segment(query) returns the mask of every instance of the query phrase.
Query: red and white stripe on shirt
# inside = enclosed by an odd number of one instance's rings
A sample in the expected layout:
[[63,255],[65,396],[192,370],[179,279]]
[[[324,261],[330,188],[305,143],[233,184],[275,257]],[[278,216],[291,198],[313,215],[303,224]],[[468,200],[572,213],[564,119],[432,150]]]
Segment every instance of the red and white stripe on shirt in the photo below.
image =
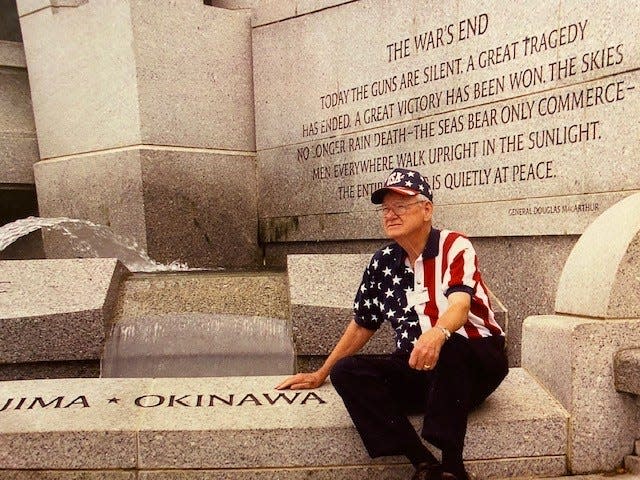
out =
[[428,300],[423,309],[418,310],[419,321],[423,332],[435,325],[441,313],[448,309],[448,302],[447,295],[456,291],[463,291],[471,294],[471,306],[467,322],[456,332],[468,338],[488,337],[494,335],[505,335],[497,323],[491,308],[488,291],[480,275],[476,253],[471,243],[466,237],[459,233],[446,230],[441,230],[438,253],[436,257],[423,259],[421,255],[413,266],[415,279],[414,290],[419,291],[425,286],[428,292]]

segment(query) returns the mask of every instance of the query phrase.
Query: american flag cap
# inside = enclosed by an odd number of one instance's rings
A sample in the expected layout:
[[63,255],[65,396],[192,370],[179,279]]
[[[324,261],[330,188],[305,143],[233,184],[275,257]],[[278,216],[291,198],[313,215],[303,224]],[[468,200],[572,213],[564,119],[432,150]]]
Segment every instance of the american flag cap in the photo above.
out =
[[395,168],[385,181],[383,186],[372,193],[371,198],[372,203],[377,204],[382,204],[385,194],[389,191],[393,191],[404,195],[413,196],[422,194],[431,201],[433,200],[433,193],[431,188],[427,181],[419,172],[412,170],[400,168]]

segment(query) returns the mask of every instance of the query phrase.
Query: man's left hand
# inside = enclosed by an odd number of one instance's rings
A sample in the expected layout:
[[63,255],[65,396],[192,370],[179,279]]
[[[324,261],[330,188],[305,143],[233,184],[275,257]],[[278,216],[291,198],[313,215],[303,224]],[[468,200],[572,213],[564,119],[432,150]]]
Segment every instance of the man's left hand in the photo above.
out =
[[441,331],[435,328],[431,328],[421,335],[414,346],[409,359],[409,367],[419,370],[432,370],[435,366],[439,357],[440,351],[446,339]]

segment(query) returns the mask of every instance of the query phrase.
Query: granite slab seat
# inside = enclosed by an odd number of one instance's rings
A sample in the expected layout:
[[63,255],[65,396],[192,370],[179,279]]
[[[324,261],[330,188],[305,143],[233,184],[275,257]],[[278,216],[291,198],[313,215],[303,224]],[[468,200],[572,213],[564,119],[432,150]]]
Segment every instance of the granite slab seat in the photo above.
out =
[[[274,387],[281,377],[246,377],[159,379],[86,379],[36,380],[4,382],[0,394],[0,471],[51,470],[103,472],[109,470],[133,469],[153,478],[158,471],[208,472],[212,475],[197,478],[228,478],[212,474],[222,472],[233,477],[273,478],[268,475],[278,472],[278,478],[297,478],[315,471],[313,478],[379,478],[411,469],[400,457],[372,461],[367,455],[340,398],[329,382],[317,390],[277,392]],[[512,369],[505,382],[470,419],[467,437],[466,458],[470,470],[484,476],[503,476],[532,474],[559,475],[565,472],[567,417],[565,410],[522,369]],[[335,469],[340,469],[342,477],[335,477]],[[414,417],[415,426],[420,425],[420,417]]]

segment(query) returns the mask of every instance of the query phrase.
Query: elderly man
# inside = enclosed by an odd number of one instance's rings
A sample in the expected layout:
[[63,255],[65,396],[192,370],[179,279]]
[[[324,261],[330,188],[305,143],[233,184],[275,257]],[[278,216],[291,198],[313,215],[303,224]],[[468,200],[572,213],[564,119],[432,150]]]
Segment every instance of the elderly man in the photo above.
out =
[[[405,455],[417,469],[412,479],[467,479],[462,457],[468,413],[492,393],[508,373],[508,367],[504,349],[504,333],[493,317],[487,291],[480,274],[475,250],[469,240],[459,233],[432,228],[433,203],[431,187],[419,172],[398,168],[391,173],[381,188],[373,193],[371,199],[374,204],[381,204],[382,223],[386,234],[394,242],[375,253],[365,271],[355,299],[354,318],[320,369],[311,373],[300,373],[286,379],[277,388],[305,389],[319,387],[330,374],[333,385],[342,398],[370,456]],[[353,355],[362,348],[384,321],[389,321],[395,330],[396,352],[387,358],[371,358]],[[407,418],[407,413],[425,413],[421,437],[442,451],[441,463],[430,453]]]

